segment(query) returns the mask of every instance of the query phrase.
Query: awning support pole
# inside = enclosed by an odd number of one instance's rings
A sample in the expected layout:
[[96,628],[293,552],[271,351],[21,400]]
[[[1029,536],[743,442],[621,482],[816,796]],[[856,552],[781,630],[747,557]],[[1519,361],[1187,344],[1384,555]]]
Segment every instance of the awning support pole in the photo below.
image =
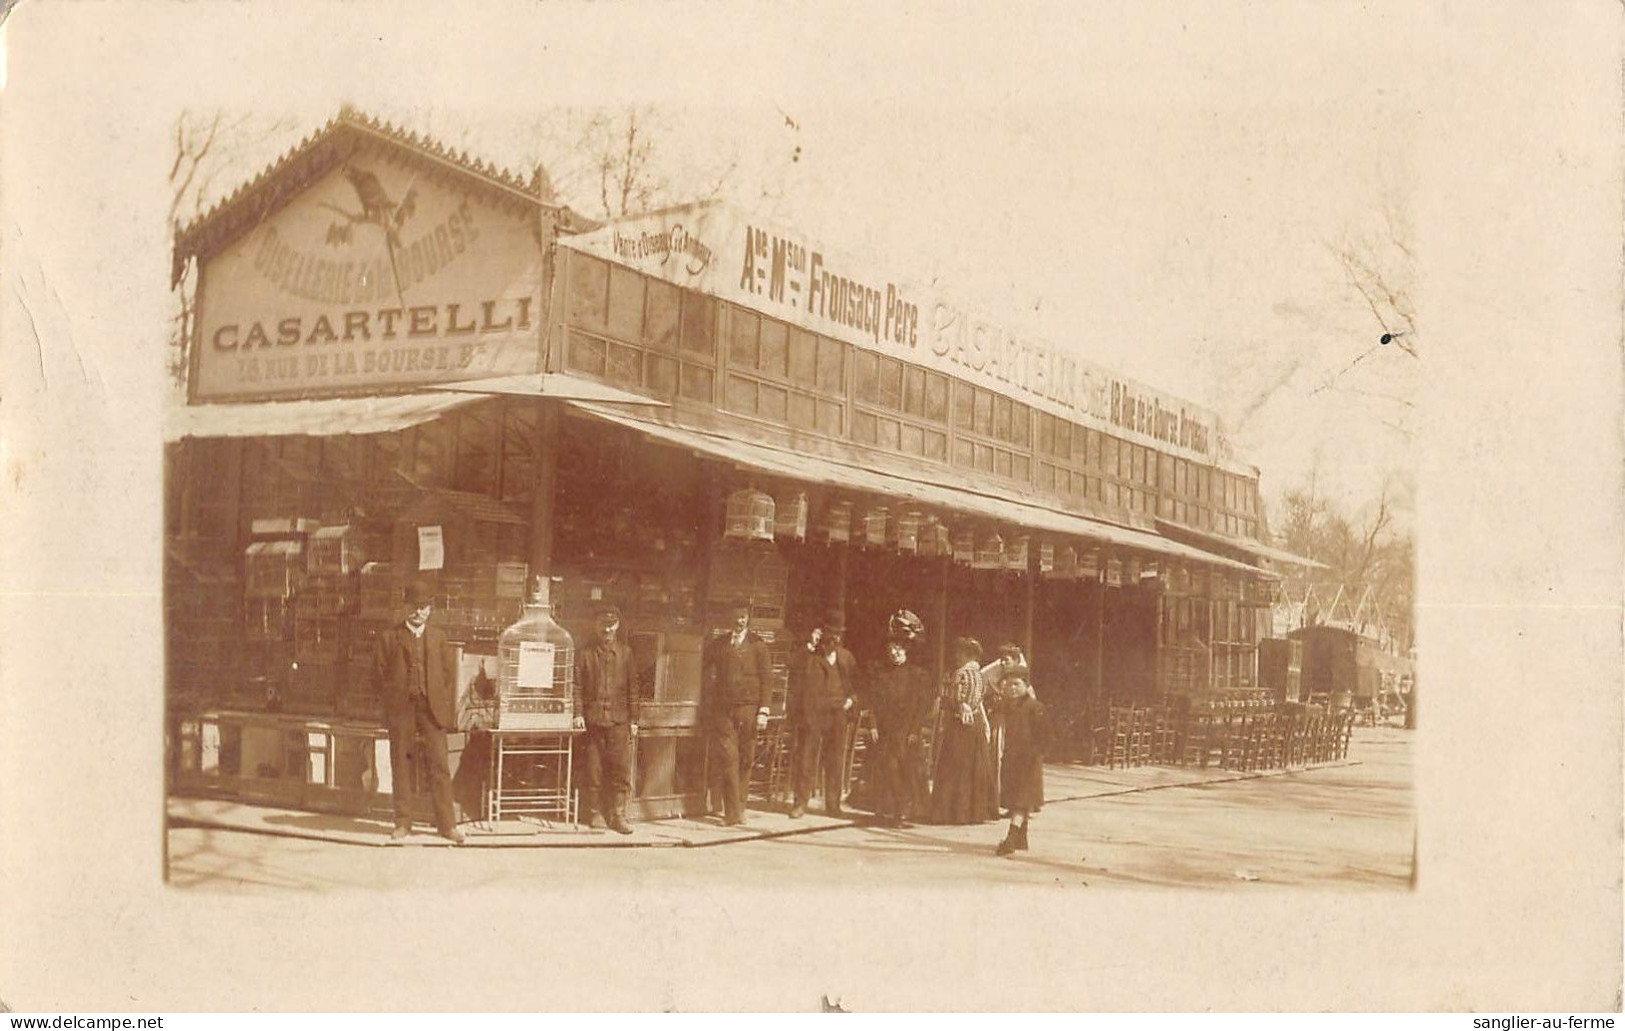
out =
[[528,557],[530,573],[532,577],[550,577],[553,569],[553,545],[556,503],[555,497],[560,421],[558,402],[541,398],[537,403],[537,429],[535,437],[536,471],[532,500],[531,532]]

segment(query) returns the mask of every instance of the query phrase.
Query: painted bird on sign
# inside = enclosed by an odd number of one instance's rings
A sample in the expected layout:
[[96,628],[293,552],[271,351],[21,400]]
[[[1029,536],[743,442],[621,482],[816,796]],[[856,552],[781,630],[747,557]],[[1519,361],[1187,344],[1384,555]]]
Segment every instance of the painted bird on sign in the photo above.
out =
[[409,182],[399,202],[392,199],[374,173],[346,164],[341,172],[356,192],[361,208],[360,213],[352,212],[331,203],[321,202],[322,206],[341,215],[345,221],[332,223],[327,230],[326,242],[333,246],[349,244],[355,225],[373,225],[383,230],[397,295],[402,293],[395,256],[400,243],[400,228],[414,215],[416,199],[415,175]]

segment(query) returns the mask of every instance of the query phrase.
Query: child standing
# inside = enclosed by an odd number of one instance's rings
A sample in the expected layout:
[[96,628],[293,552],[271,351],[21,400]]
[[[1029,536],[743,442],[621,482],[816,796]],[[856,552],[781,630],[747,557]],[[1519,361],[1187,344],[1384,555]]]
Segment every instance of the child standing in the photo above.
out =
[[1044,706],[1038,702],[1030,682],[1029,669],[1024,665],[1009,668],[1003,680],[1004,696],[1001,702],[1005,732],[1005,750],[999,802],[1010,811],[1010,822],[1006,837],[997,847],[996,854],[1003,856],[1018,850],[1028,850],[1028,825],[1031,812],[1042,805],[1044,792],[1043,779],[1044,753],[1048,743],[1047,719]]

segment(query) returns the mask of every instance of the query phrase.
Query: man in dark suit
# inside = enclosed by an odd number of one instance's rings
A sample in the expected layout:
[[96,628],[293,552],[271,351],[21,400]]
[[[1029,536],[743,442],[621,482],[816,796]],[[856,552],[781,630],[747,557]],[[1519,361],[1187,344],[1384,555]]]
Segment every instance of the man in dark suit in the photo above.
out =
[[706,706],[712,746],[712,782],[719,785],[724,809],[724,824],[731,826],[742,823],[757,732],[765,728],[771,705],[772,674],[771,661],[766,643],[749,629],[750,611],[748,603],[740,602],[729,607],[732,627],[720,631],[709,640],[703,659],[703,701]]
[[456,657],[442,630],[428,625],[434,598],[432,586],[420,583],[412,586],[407,599],[410,611],[403,621],[379,634],[374,655],[374,678],[385,709],[394,782],[393,801],[395,825],[390,841],[399,842],[410,836],[412,821],[408,806],[414,770],[421,764],[426,768],[438,834],[460,845],[465,838],[456,825],[445,732],[456,728],[457,678]]
[[831,816],[841,816],[847,715],[853,706],[857,687],[856,664],[851,652],[842,646],[844,616],[833,611],[813,633],[806,646],[791,653],[786,717],[792,732],[792,773],[794,800],[789,816],[801,818],[815,782],[821,756],[823,761],[825,810]]
[[603,605],[596,613],[598,631],[594,641],[576,652],[575,699],[577,728],[583,730],[586,767],[583,789],[586,822],[591,823],[594,805],[610,829],[622,834],[634,833],[626,821],[625,808],[631,789],[632,752],[636,731],[636,698],[633,683],[633,654],[620,635],[620,612],[614,605]]

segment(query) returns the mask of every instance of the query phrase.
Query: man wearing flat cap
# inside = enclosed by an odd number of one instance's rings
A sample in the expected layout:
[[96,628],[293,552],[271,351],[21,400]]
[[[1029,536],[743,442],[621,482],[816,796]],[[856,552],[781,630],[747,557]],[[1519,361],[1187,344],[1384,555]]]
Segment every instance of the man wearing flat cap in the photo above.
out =
[[726,825],[733,826],[742,822],[757,732],[765,728],[771,705],[772,675],[771,660],[766,643],[750,629],[750,606],[741,600],[729,605],[729,626],[717,632],[708,643],[703,658],[703,701],[707,708],[711,742],[711,779],[720,791]]
[[604,604],[595,611],[596,635],[591,643],[576,652],[575,695],[577,729],[583,730],[586,768],[582,797],[587,810],[582,819],[590,825],[594,806],[609,828],[623,835],[633,833],[624,813],[631,790],[631,765],[637,701],[633,681],[633,656],[620,631],[620,611],[615,605]]
[[855,658],[843,645],[844,615],[833,610],[810,636],[806,645],[793,653],[790,662],[786,719],[792,731],[792,775],[794,799],[790,815],[794,819],[803,816],[815,782],[822,757],[825,813],[841,817],[847,714],[852,709],[857,691]]
[[399,842],[410,836],[412,821],[409,809],[413,769],[426,769],[437,833],[459,845],[465,840],[455,821],[446,734],[456,728],[457,675],[456,656],[443,632],[429,624],[435,596],[431,585],[419,581],[407,591],[408,612],[403,621],[380,633],[375,646],[373,678],[384,706],[390,741],[390,758],[394,779],[393,803],[395,824],[390,841]]

